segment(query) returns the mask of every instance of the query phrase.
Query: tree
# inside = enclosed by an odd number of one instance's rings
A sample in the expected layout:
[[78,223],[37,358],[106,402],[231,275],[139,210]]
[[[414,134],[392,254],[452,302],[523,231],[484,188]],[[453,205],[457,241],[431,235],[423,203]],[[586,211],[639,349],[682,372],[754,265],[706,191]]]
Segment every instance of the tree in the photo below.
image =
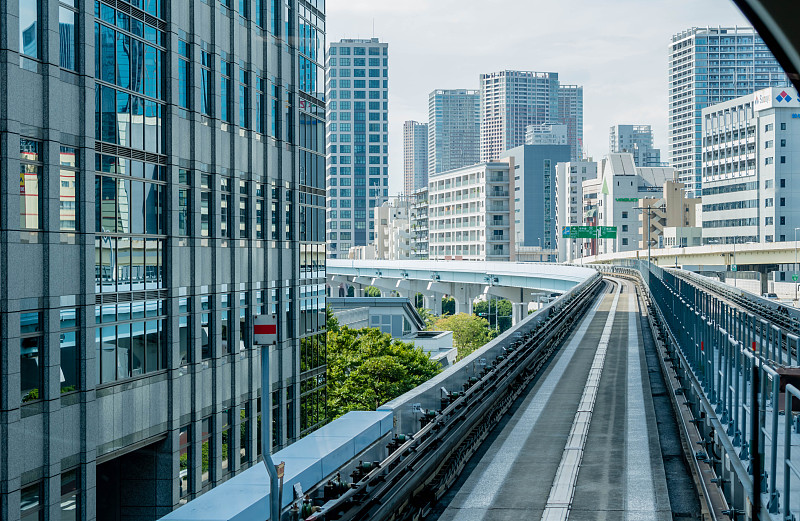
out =
[[366,286],[364,289],[364,295],[367,297],[381,297],[381,292],[377,287],[373,286]]
[[452,297],[442,297],[442,316],[449,315],[455,315],[455,299]]
[[486,318],[489,323],[489,327],[493,329],[497,329],[502,333],[509,329],[512,325],[512,315],[513,311],[511,302],[506,299],[491,299],[489,300],[476,302],[473,306],[473,313],[478,316]]
[[328,414],[332,420],[352,410],[374,410],[378,407],[426,381],[440,372],[441,366],[428,355],[412,344],[393,339],[390,335],[373,328],[353,329],[343,326],[332,328],[329,320],[327,339]]
[[429,310],[425,308],[421,307],[417,307],[417,311],[420,315],[425,325],[425,330],[430,330],[434,322],[438,317]]
[[489,324],[487,320],[477,316],[464,313],[442,317],[434,322],[430,329],[440,331],[452,331],[454,345],[458,350],[458,360],[462,359],[476,349],[482,346],[495,336],[495,332],[489,329]]

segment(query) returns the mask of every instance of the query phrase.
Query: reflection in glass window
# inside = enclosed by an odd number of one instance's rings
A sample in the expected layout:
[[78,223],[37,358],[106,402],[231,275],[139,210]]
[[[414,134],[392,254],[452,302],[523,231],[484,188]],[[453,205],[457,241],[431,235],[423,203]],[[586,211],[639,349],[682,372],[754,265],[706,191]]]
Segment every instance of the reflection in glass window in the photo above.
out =
[[42,160],[40,153],[41,143],[30,139],[20,138],[20,179],[19,183],[20,197],[20,229],[36,230],[41,229],[41,200],[40,195]]
[[61,472],[61,478],[60,521],[77,521],[79,518],[79,499],[78,490],[79,488],[78,469]]
[[201,437],[201,453],[202,457],[201,468],[201,487],[208,485],[211,480],[213,470],[213,465],[211,437],[212,434],[211,429],[212,424],[210,416],[201,420],[200,439]]
[[191,435],[191,424],[180,427],[179,437],[179,448],[180,454],[179,459],[180,465],[179,472],[180,504],[186,504],[190,489],[190,479],[192,475],[190,471],[192,458],[191,457],[192,452]]
[[60,383],[61,393],[65,393],[75,391],[79,389],[79,384],[78,380],[79,374],[78,326],[77,313],[77,308],[60,309]]
[[38,41],[39,23],[39,0],[19,0],[19,32],[20,54],[36,59],[40,58]]
[[60,172],[59,213],[60,231],[77,231],[77,213],[76,209],[77,197],[77,153],[76,148],[60,146]]
[[59,24],[60,46],[60,67],[75,71],[77,70],[77,58],[76,51],[77,35],[76,12],[74,6],[74,1],[60,2],[59,9]]
[[25,403],[41,399],[42,397],[43,372],[41,355],[44,345],[42,314],[37,311],[20,313],[20,380],[21,402]]
[[38,521],[44,518],[43,504],[42,482],[40,481],[33,484],[22,487],[20,495],[20,521]]

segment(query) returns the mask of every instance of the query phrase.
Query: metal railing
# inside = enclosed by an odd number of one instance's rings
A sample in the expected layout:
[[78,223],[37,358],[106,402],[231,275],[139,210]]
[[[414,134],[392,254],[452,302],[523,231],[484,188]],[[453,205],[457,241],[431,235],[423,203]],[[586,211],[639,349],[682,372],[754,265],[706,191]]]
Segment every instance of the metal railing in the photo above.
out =
[[[798,443],[800,421],[796,423],[792,408],[792,395],[800,401],[800,390],[786,382],[787,366],[798,366],[798,337],[784,326],[792,323],[778,325],[741,308],[729,300],[696,283],[695,277],[679,276],[672,270],[665,270],[644,261],[635,261],[624,267],[597,267],[600,271],[637,278],[642,282],[660,331],[654,332],[663,343],[681,387],[675,391],[683,394],[703,449],[695,453],[695,458],[712,469],[717,478],[713,479],[728,504],[722,512],[732,519],[773,519],[794,520],[800,509],[790,507],[791,483],[800,488],[800,465],[791,462],[791,443]],[[785,415],[785,422],[778,422],[781,414]],[[800,406],[795,405],[795,412],[800,412]],[[785,387],[782,400],[781,387]]]

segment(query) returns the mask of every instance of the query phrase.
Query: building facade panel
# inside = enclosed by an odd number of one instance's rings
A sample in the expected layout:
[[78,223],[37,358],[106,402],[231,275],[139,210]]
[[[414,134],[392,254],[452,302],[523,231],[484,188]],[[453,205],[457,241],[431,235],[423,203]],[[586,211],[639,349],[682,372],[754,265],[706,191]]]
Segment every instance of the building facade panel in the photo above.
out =
[[477,164],[480,160],[480,93],[476,90],[454,89],[438,89],[429,93],[428,148],[428,175]]
[[[17,0],[3,3],[0,13],[8,28],[0,36],[0,170],[20,175],[0,196],[0,273],[2,353],[0,459],[13,464],[0,466],[2,518],[12,521],[46,510],[46,518],[109,519],[133,516],[154,519],[258,462],[261,451],[282,447],[325,422],[324,261],[325,162],[324,3],[316,1],[206,3],[185,1],[50,2]],[[279,339],[271,354],[272,376],[265,428],[270,430],[270,448],[260,446],[260,354],[251,337],[254,314],[277,313]]]

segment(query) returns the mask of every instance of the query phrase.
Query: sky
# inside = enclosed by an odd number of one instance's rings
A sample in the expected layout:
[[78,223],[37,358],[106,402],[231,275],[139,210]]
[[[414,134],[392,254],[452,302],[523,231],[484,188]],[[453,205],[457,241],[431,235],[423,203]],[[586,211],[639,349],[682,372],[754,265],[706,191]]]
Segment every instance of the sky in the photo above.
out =
[[389,192],[391,196],[403,190],[402,127],[405,120],[428,121],[428,93],[436,89],[479,89],[478,74],[502,70],[520,70],[559,73],[561,84],[575,84],[584,86],[584,147],[596,161],[608,152],[608,130],[613,124],[649,124],[653,126],[656,146],[662,149],[662,162],[667,160],[667,86],[668,48],[672,35],[693,26],[750,25],[730,0],[326,0],[327,43],[346,38],[376,38],[389,43]]

